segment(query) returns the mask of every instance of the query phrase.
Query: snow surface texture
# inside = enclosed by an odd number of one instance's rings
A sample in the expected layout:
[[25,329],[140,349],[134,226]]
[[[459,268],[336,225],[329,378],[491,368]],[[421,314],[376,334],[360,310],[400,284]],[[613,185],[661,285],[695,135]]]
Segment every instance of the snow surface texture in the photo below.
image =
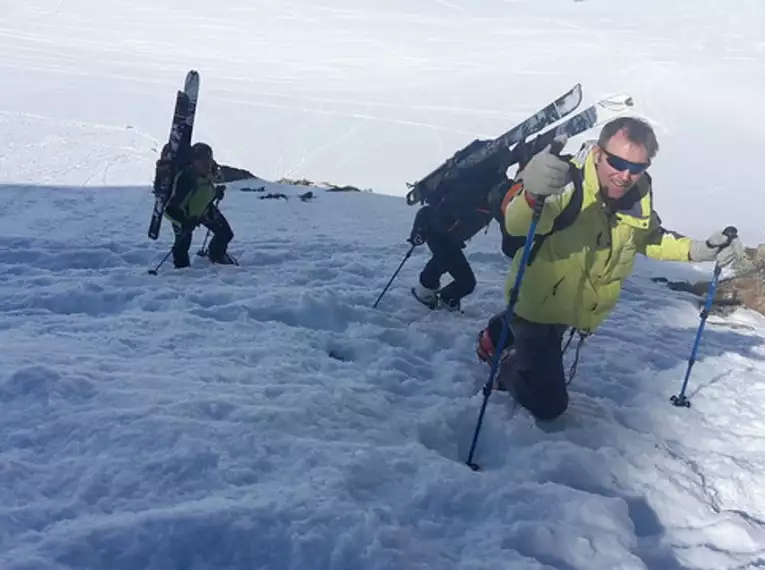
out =
[[[198,0],[27,0],[4,5],[0,22],[0,191],[4,206],[0,213],[0,566],[1,570],[330,569],[751,569],[765,566],[765,319],[746,311],[706,327],[687,393],[694,407],[676,409],[667,400],[679,391],[699,319],[692,297],[650,282],[650,275],[707,278],[711,268],[640,262],[613,317],[586,343],[573,385],[571,409],[552,429],[543,429],[499,393],[490,399],[476,454],[482,473],[464,466],[489,371],[473,355],[475,334],[501,308],[506,262],[498,252],[497,226],[473,239],[466,250],[480,282],[463,315],[426,312],[407,292],[428,256],[418,248],[375,310],[370,308],[403,257],[413,210],[403,204],[404,182],[416,180],[474,137],[492,137],[581,80],[587,102],[626,90],[659,131],[662,149],[654,167],[657,207],[669,227],[698,235],[735,223],[749,242],[763,241],[760,219],[761,105],[765,82],[765,5],[759,0],[722,3],[611,0],[479,1],[328,0],[324,2],[228,0],[224,6]],[[156,244],[145,238],[152,202],[148,189],[158,149],[167,137],[174,93],[189,68],[201,70],[202,86],[195,138],[213,143],[219,161],[245,167],[264,177],[309,177],[396,195],[318,193],[313,203],[294,198],[306,188],[266,187],[290,194],[291,200],[262,200],[231,185],[222,206],[236,233],[232,248],[242,267],[211,266],[201,257],[182,273],[167,264],[148,276],[170,246],[167,226]],[[198,230],[191,252],[200,247],[205,232]]]
[[[222,206],[237,233],[231,250],[242,266],[213,266],[197,255],[188,271],[162,265],[157,276],[147,274],[169,248],[169,229],[153,244],[144,237],[152,200],[145,189],[75,188],[5,188],[0,249],[0,409],[0,567],[5,570],[90,569],[497,569],[751,569],[765,560],[765,425],[762,420],[765,371],[762,317],[743,312],[736,317],[749,326],[708,325],[688,389],[692,409],[676,408],[667,400],[679,391],[699,316],[689,298],[652,283],[643,270],[630,280],[614,317],[584,347],[568,413],[551,429],[543,429],[499,392],[491,396],[477,450],[480,474],[464,465],[489,370],[475,359],[472,343],[487,317],[500,309],[506,263],[498,251],[496,227],[474,239],[467,250],[480,282],[463,315],[428,311],[408,291],[428,256],[417,248],[375,310],[371,307],[404,255],[411,211],[397,198],[365,193],[324,193],[306,204],[295,197],[306,188],[267,185],[266,191],[284,191],[291,200],[264,200],[231,184]],[[192,253],[200,247],[205,231],[197,230]]]
[[[143,185],[166,136],[175,93],[189,68],[199,69],[202,80],[196,136],[213,144],[224,164],[236,164],[270,180],[302,177],[402,196],[407,187],[471,140],[496,136],[576,83],[583,83],[585,104],[616,93],[631,93],[636,103],[635,112],[653,121],[663,146],[652,170],[657,182],[657,201],[665,221],[679,231],[708,234],[735,221],[748,242],[765,242],[760,213],[761,175],[761,111],[765,88],[765,3],[761,0],[695,1],[635,0],[438,0],[413,2],[405,0],[227,0],[219,4],[205,0],[26,0],[4,3],[0,23],[0,182],[112,185]],[[52,154],[68,158],[54,169],[44,157]]]

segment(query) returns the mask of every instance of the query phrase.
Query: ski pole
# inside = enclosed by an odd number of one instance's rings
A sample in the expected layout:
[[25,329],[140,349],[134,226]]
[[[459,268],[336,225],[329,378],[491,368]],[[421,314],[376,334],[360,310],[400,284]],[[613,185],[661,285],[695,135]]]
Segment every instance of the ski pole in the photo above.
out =
[[157,275],[157,273],[160,268],[165,262],[169,257],[172,253],[173,249],[172,247],[165,256],[159,263],[155,268],[151,269],[148,270],[148,273],[152,275]]
[[[689,359],[680,393],[671,397],[670,400],[675,407],[690,407],[690,402],[685,394],[692,367],[695,364],[697,351],[698,350],[706,321],[709,315],[719,281],[719,276],[721,272],[720,262],[716,262],[714,267],[713,276],[708,289],[706,301],[704,306],[700,314],[701,319],[696,334]],[[737,228],[730,226],[723,229],[723,233],[727,238],[725,244],[718,249],[721,250],[729,246],[733,239],[737,238]]]
[[[165,256],[155,268],[147,270],[150,275],[157,275],[157,273],[160,268],[166,261],[172,253],[174,249],[175,245],[173,245]],[[194,228],[190,228],[192,229],[185,230],[181,238],[185,238],[187,234],[193,233]]]
[[466,463],[472,470],[477,471],[481,468],[473,460],[479,434],[490,395],[492,391],[493,383],[503,349],[507,339],[509,328],[509,316],[513,311],[518,295],[518,291],[524,275],[539,218],[544,204],[544,199],[540,199],[535,205],[532,220],[526,238],[519,267],[506,309],[503,315],[503,326],[499,341],[492,359],[489,377],[482,390],[483,399]]
[[[501,334],[492,359],[489,377],[482,390],[483,399],[466,463],[473,471],[477,471],[481,468],[473,460],[479,434],[488,402],[493,386],[494,378],[497,371],[501,355],[508,336],[510,317],[513,313],[530,255],[537,227],[544,205],[545,197],[539,197],[534,205],[531,222],[526,237],[518,270],[513,286],[510,292],[508,304],[503,314],[503,325]],[[566,142],[557,140],[551,144],[550,153],[558,155]]]
[[[201,257],[205,257],[207,255],[206,246],[210,233],[210,229],[208,227],[201,248],[197,251],[197,255]],[[214,199],[214,206],[218,206],[220,199]]]
[[201,257],[207,256],[206,245],[210,232],[210,229],[208,228],[201,247],[197,252],[197,255]]
[[417,244],[413,243],[411,247],[405,255],[403,259],[383,290],[375,302],[372,308],[376,308],[382,298],[400,271],[407,260],[411,255]]

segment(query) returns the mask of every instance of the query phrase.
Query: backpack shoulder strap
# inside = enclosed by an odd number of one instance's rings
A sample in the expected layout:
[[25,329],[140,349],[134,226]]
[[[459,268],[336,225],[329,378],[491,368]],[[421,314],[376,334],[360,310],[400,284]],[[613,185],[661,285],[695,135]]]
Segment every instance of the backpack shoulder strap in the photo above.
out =
[[570,164],[570,168],[571,176],[574,187],[571,198],[565,207],[555,219],[551,230],[548,235],[566,228],[572,224],[577,218],[581,212],[583,201],[583,172],[573,164]]
[[530,253],[529,264],[533,261],[544,242],[547,237],[570,226],[578,217],[582,209],[584,189],[583,188],[583,171],[578,168],[575,164],[569,163],[573,187],[572,196],[564,208],[554,220],[550,232],[536,236]]

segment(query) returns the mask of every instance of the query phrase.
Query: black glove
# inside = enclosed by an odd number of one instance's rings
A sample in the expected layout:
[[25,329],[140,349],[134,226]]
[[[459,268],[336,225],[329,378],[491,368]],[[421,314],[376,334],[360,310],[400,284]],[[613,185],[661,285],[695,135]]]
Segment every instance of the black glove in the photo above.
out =
[[215,198],[220,201],[224,198],[225,189],[226,189],[225,185],[221,184],[220,185],[216,185],[214,188],[215,192]]
[[419,209],[415,217],[409,238],[406,240],[411,244],[416,246],[423,245],[427,240],[428,229],[430,224],[431,214],[431,207],[427,205]]
[[410,243],[415,246],[419,246],[426,243],[426,235],[422,232],[417,229],[418,228],[413,228],[413,229],[406,241]]

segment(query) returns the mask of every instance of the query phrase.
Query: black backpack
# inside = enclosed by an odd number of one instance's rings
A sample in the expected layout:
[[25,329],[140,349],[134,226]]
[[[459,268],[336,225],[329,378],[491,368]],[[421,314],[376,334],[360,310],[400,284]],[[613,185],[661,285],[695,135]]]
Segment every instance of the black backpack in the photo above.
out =
[[425,196],[424,203],[431,207],[432,215],[449,236],[460,242],[465,242],[490,224],[493,216],[488,203],[488,196],[491,189],[506,178],[500,162],[491,160],[454,173],[448,180],[442,181],[437,191]]

